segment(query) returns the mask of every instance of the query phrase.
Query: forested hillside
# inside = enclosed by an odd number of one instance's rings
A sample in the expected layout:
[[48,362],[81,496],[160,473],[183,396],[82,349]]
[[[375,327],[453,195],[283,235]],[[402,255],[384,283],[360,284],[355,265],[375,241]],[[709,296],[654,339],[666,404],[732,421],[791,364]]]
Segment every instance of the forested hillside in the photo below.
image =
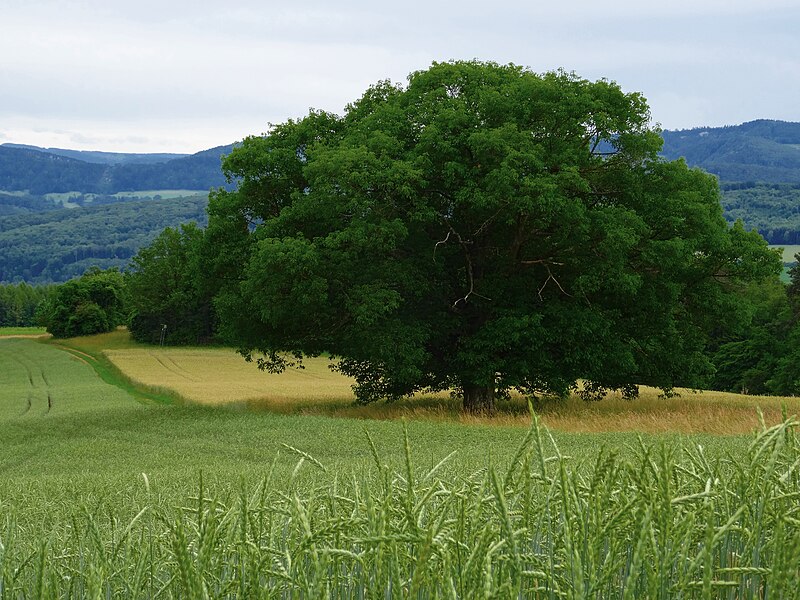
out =
[[0,192],[0,218],[10,215],[23,214],[53,210],[59,208],[54,202],[45,198],[37,196],[33,196],[24,193],[20,194],[12,194]]
[[3,145],[0,149],[0,283],[23,281],[34,283],[61,282],[81,274],[89,267],[124,267],[142,246],[149,244],[164,228],[192,221],[204,223],[207,193],[187,197],[190,193],[173,190],[206,190],[227,185],[219,166],[221,157],[229,152],[233,146],[216,147],[190,156],[120,154],[116,153],[84,152]]
[[[221,156],[229,154],[233,146],[222,146],[187,156],[163,154],[133,154],[80,151],[0,144],[0,282],[26,281],[35,282],[62,281],[82,273],[90,265],[124,267],[141,246],[150,242],[163,228],[190,221],[205,222],[205,197],[159,200],[165,190],[205,190],[228,185],[220,169]],[[720,176],[725,217],[731,222],[740,218],[748,229],[756,228],[772,244],[800,244],[800,123],[760,120],[736,126],[663,132],[664,144],[662,155],[669,159],[684,157],[689,165],[699,167]],[[143,201],[135,192],[154,199]]]
[[15,215],[0,218],[0,283],[22,281],[33,283],[61,282],[79,275],[91,266],[108,267],[124,267],[140,248],[150,243],[165,227],[193,221],[205,224],[207,195],[178,199],[122,202],[113,204]]
[[698,166],[711,173],[718,175],[723,182],[800,183],[800,123],[764,120],[757,120],[740,125],[717,128],[703,128],[663,132],[664,144],[662,154],[669,159],[684,157],[689,165]]
[[662,154],[669,159],[684,158],[689,165],[699,167],[720,177],[723,195],[722,202],[726,218],[731,222],[740,218],[748,229],[756,229],[772,244],[797,244],[800,239],[800,123],[765,120],[757,120],[736,126],[708,128],[663,132],[664,144]]
[[86,161],[27,148],[0,146],[0,191],[25,191],[32,195],[42,195],[50,193],[76,192],[102,194],[111,194],[123,191],[163,189],[197,189],[206,190],[227,184],[220,170],[220,158],[231,151],[232,145],[209,149],[192,155],[163,162],[143,164],[130,162],[112,165]]
[[723,195],[722,202],[726,217],[730,222],[740,219],[750,228],[757,229],[770,243],[778,245],[782,244],[793,245],[800,244],[800,184],[728,184],[722,183]]

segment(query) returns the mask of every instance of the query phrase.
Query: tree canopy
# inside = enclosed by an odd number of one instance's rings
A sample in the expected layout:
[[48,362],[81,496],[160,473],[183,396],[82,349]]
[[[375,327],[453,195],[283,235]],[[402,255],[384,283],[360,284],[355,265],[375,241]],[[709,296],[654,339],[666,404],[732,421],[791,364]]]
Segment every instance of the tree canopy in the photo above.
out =
[[124,306],[124,281],[122,273],[115,269],[103,271],[97,268],[91,268],[81,276],[58,286],[41,307],[39,313],[42,323],[55,338],[63,338],[107,332],[126,321]]
[[203,283],[200,247],[204,240],[204,231],[191,222],[175,229],[167,227],[149,246],[141,249],[132,261],[131,268],[126,274],[126,288],[128,300],[129,329],[133,338],[142,342],[175,344],[206,343],[213,337],[213,313],[211,303],[211,293]]
[[379,81],[340,116],[318,111],[274,127],[268,135],[248,138],[225,159],[222,167],[238,189],[211,194],[208,239],[220,252],[211,268],[225,274],[217,300],[223,335],[268,369],[277,371],[308,355],[331,354],[340,371],[355,378],[360,401],[404,396],[420,391],[457,390],[468,410],[491,410],[495,396],[516,389],[528,394],[562,394],[577,386],[588,399],[612,387],[634,396],[637,383],[662,387],[701,385],[713,372],[704,350],[710,332],[748,316],[735,292],[741,283],[777,274],[781,263],[760,236],[724,221],[715,177],[658,157],[662,139],[652,127],[646,99],[605,80],[591,82],[562,71],[539,75],[518,66],[452,61],[410,75],[406,86]]

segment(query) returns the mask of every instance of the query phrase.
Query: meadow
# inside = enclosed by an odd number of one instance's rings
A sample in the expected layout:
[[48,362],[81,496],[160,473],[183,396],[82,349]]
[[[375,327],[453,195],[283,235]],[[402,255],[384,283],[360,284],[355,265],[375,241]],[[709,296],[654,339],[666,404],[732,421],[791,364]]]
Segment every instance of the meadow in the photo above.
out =
[[785,264],[795,263],[795,255],[800,253],[800,245],[772,245],[771,248],[782,248],[782,259]]
[[[428,399],[428,408],[402,410],[385,419],[367,419],[380,411],[333,417],[355,408],[345,399],[309,398],[303,414],[283,414],[267,408],[294,403],[286,397],[253,411],[253,399],[212,406],[180,401],[168,388],[163,396],[126,378],[120,356],[132,356],[159,371],[163,386],[170,371],[178,384],[203,375],[189,363],[212,365],[225,350],[163,350],[137,346],[119,333],[64,342],[62,346],[30,339],[0,339],[0,598],[225,598],[352,597],[711,598],[795,597],[800,585],[800,454],[792,420],[759,425],[754,399],[738,399],[755,414],[756,424],[747,435],[722,435],[613,431],[582,433],[547,428],[509,406],[506,420],[463,422],[449,416],[446,399]],[[625,405],[613,400],[593,406],[600,413]],[[326,414],[325,404],[342,405]],[[578,406],[560,409],[577,415]]]
[[[233,405],[252,410],[285,414],[330,416],[347,418],[428,420],[470,424],[478,423],[526,427],[530,421],[527,400],[519,396],[498,402],[498,414],[488,417],[462,414],[459,400],[447,394],[423,395],[389,404],[355,405],[351,388],[352,380],[330,370],[330,360],[324,357],[304,359],[304,369],[290,369],[280,375],[260,372],[254,363],[245,362],[239,354],[229,348],[152,348],[131,344],[123,331],[118,331],[103,338],[103,345],[116,347],[104,350],[86,346],[86,340],[67,341],[73,347],[101,353],[128,379],[141,388],[169,394],[186,402],[210,405]],[[543,423],[550,428],[567,432],[616,432],[745,434],[757,430],[761,418],[770,426],[781,423],[784,409],[793,414],[800,413],[800,398],[782,398],[680,389],[675,397],[664,398],[659,390],[642,386],[637,401],[623,400],[619,394],[611,394],[600,403],[587,403],[576,397],[556,402],[543,401],[535,406]]]
[[0,327],[0,337],[21,336],[29,337],[46,335],[46,331],[44,328],[32,327]]

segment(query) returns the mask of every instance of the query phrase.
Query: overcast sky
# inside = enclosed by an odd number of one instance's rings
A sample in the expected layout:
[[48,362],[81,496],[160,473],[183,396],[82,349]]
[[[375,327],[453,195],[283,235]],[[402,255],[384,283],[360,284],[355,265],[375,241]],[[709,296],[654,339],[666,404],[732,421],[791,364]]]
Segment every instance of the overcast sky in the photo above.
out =
[[627,91],[641,91],[649,101],[654,121],[669,129],[736,124],[758,118],[800,121],[800,2],[796,0],[519,0],[441,2],[413,0],[388,4],[373,0],[279,2],[250,0],[135,0],[0,0],[0,141],[44,146],[131,152],[194,152],[267,131],[268,125],[305,114],[310,107],[338,112],[376,80],[404,81],[408,73],[428,67],[433,61],[474,58],[524,65],[537,72],[563,68],[589,79],[608,78]]

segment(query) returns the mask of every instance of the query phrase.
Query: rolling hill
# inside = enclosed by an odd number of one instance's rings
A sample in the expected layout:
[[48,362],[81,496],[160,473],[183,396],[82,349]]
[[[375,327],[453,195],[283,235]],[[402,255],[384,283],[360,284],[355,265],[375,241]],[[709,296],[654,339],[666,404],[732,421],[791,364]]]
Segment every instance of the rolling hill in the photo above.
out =
[[100,194],[112,194],[125,191],[173,189],[205,190],[227,185],[220,168],[221,157],[231,151],[232,145],[220,146],[191,155],[172,159],[165,162],[143,162],[142,155],[135,161],[129,160],[114,164],[89,162],[59,153],[53,153],[31,148],[2,145],[0,149],[0,191],[13,192],[26,192],[32,195],[73,192]]
[[1,147],[26,149],[80,160],[85,162],[110,165],[125,164],[145,164],[162,163],[174,159],[190,156],[189,154],[163,153],[126,153],[95,151],[87,151],[56,148],[44,148],[36,146],[22,144],[4,143]]
[[699,167],[718,176],[724,182],[800,183],[800,123],[766,120],[756,120],[736,126],[670,131],[663,131],[664,145],[662,153],[667,159],[685,158],[688,164]]
[[[221,146],[190,155],[130,154],[43,148],[4,143],[0,148],[0,281],[58,282],[80,274],[87,266],[122,266],[163,228],[192,220],[204,222],[206,195],[189,192],[170,199],[160,190],[207,190],[221,186],[229,187],[220,169],[220,158],[231,151],[233,145]],[[715,174],[721,179],[723,209],[729,222],[740,218],[748,228],[756,228],[773,244],[800,244],[800,123],[758,120],[735,126],[662,132],[664,143],[662,154],[669,159],[685,158],[686,162]]]

